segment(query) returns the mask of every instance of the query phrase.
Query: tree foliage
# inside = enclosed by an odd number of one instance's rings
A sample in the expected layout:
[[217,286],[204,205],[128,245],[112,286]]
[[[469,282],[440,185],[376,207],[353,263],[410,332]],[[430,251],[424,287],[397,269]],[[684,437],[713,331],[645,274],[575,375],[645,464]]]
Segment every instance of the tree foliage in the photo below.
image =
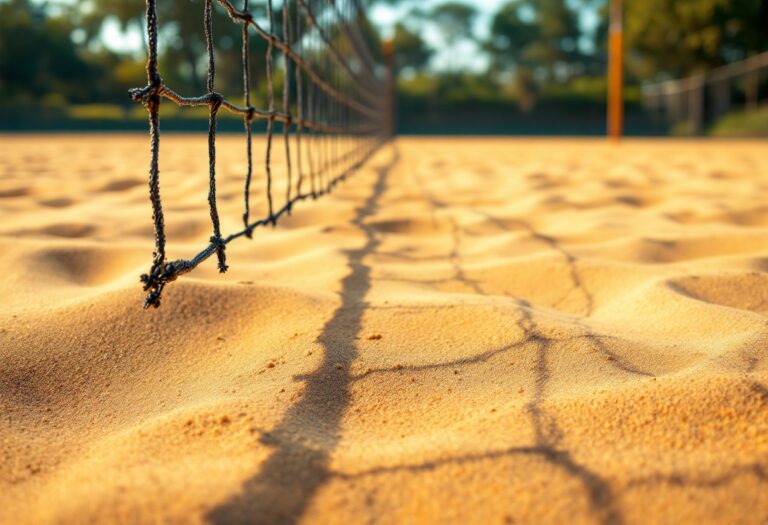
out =
[[[446,1],[432,8],[422,0],[370,0],[367,4],[387,5],[403,16],[392,28],[396,61],[402,70],[411,71],[411,82],[429,86],[434,97],[461,98],[461,94],[488,98],[514,96],[528,109],[538,97],[557,85],[573,88],[581,79],[594,80],[595,87],[604,81],[607,29],[607,0],[509,0],[493,15],[482,42],[477,33],[478,10],[471,1]],[[144,52],[111,50],[103,45],[104,29],[111,24],[144,34],[144,0],[72,0],[50,3],[33,0],[0,0],[0,94],[6,104],[47,102],[70,103],[105,102],[128,104],[127,89],[145,83]],[[636,82],[663,77],[680,77],[728,63],[768,49],[768,0],[625,0],[625,31],[629,82]],[[204,92],[207,63],[203,26],[203,0],[165,0],[157,2],[161,37],[161,74],[169,85],[186,96]],[[214,1],[214,42],[217,70],[216,89],[233,98],[242,93],[241,60],[242,29]],[[250,44],[252,88],[258,94],[266,91],[265,66],[266,41],[251,32]],[[364,16],[353,22],[374,55],[381,59],[378,31]],[[251,11],[264,26],[265,0],[251,0]],[[466,73],[459,65],[481,63],[480,58],[488,58],[489,70]],[[597,28],[583,27],[583,9],[598,15]],[[451,63],[448,71],[440,71],[432,57],[437,54]],[[281,33],[281,2],[275,2],[275,32]],[[281,54],[275,50],[276,80],[280,82]],[[317,68],[330,67],[327,56],[316,60]],[[340,33],[331,31],[330,38],[343,46]],[[316,10],[329,9],[327,2],[314,2]],[[295,0],[289,6],[294,17],[299,6]]]
[[[157,3],[159,30],[163,37],[161,73],[168,82],[188,93],[197,93],[203,89],[206,66],[203,15],[204,2],[200,0],[165,0]],[[98,40],[106,23],[111,20],[117,20],[123,28],[136,27],[143,35],[145,22],[144,18],[145,0],[79,0],[83,14],[81,25],[86,28],[91,41]],[[233,89],[240,84],[240,67],[241,26],[230,19],[222,8],[216,4],[213,23],[214,46],[217,51],[217,85]],[[263,38],[250,38],[250,51],[254,57],[264,55],[267,45]],[[252,67],[254,78],[262,77],[264,72],[264,60],[257,60]],[[253,2],[251,12],[258,16],[264,14],[264,4]],[[276,26],[280,27],[280,21],[276,15]]]
[[578,44],[581,33],[576,12],[563,0],[513,0],[503,6],[492,19],[490,37],[487,47],[490,51],[497,66],[524,66],[541,71],[549,79],[557,77],[558,68],[564,73],[560,76],[570,77],[569,66],[578,62],[585,57],[579,50]]
[[626,44],[630,52],[628,61],[633,73],[642,79],[652,79],[660,76],[675,77],[685,76],[731,62],[768,48],[768,30],[765,19],[768,9],[768,3],[764,0],[644,0],[625,3],[625,22]]
[[460,2],[446,2],[435,7],[432,13],[433,18],[448,45],[452,45],[457,40],[464,38],[470,38],[472,35],[472,25],[477,15],[477,10],[470,5]]
[[0,93],[7,99],[29,101],[54,93],[69,100],[82,101],[92,95],[91,87],[83,80],[89,78],[94,71],[80,55],[70,37],[74,28],[65,16],[53,18],[47,17],[44,7],[33,4],[28,0],[13,0],[7,3],[0,3]]
[[431,51],[418,32],[408,29],[402,22],[395,25],[394,31],[393,42],[397,67],[401,69],[410,68],[416,72],[421,71],[428,63],[432,55]]

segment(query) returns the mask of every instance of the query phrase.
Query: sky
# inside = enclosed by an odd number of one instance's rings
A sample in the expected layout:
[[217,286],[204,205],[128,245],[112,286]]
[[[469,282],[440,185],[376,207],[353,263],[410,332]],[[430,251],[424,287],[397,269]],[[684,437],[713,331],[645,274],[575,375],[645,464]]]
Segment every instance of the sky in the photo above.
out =
[[[414,4],[400,6],[397,8],[390,6],[380,4],[369,10],[369,15],[372,21],[382,28],[384,32],[393,26],[396,21],[406,15],[408,11],[412,8]],[[481,36],[485,36],[486,30],[494,13],[498,11],[500,7],[510,0],[473,0],[466,3],[475,7],[480,13],[476,22],[476,28],[479,32]],[[444,2],[446,0],[423,0],[419,2],[415,2],[425,11]]]
[[[137,29],[131,28],[124,33],[116,21],[107,21],[103,36],[104,44],[111,49],[118,50],[134,50],[138,51],[142,49],[142,35]],[[413,4],[394,7],[380,4],[369,10],[369,16],[374,24],[381,29],[383,36],[389,36],[396,21],[402,19],[413,6]],[[476,6],[479,12],[475,25],[479,37],[485,37],[493,14],[508,0],[473,0],[466,3]],[[437,46],[441,44],[438,33],[433,29],[423,36],[429,42]],[[419,5],[426,10],[441,3],[446,0],[422,0]]]
[[[469,42],[461,42],[454,48],[447,48],[436,28],[427,26],[422,37],[432,47],[438,50],[432,64],[437,70],[452,67],[458,67],[471,71],[482,71],[487,67],[488,59],[480,50],[477,44]],[[409,10],[413,8],[414,4],[395,7],[379,4],[368,11],[371,21],[379,27],[384,38],[391,37],[393,27],[396,22],[406,17]],[[475,21],[475,33],[481,39],[487,36],[491,19],[501,6],[510,0],[474,0],[467,3],[476,7],[479,13]],[[446,0],[423,0],[416,3],[422,10],[426,11]]]
[[[461,42],[455,47],[446,46],[436,28],[427,26],[421,37],[437,51],[433,59],[432,66],[437,70],[455,67],[474,72],[486,70],[489,59],[477,43],[467,42]],[[405,18],[410,10],[416,5],[425,12],[447,0],[420,0],[395,7],[379,4],[369,11],[370,18],[380,29],[385,38],[391,36],[393,27],[396,22]],[[464,3],[472,5],[478,10],[478,15],[475,20],[474,29],[475,34],[479,40],[485,40],[489,35],[489,30],[493,16],[504,5],[511,0],[471,0]],[[595,10],[582,8],[580,12],[580,24],[589,31],[595,28],[599,21]],[[574,0],[566,0],[572,4]]]
[[[453,47],[446,46],[436,27],[427,25],[422,36],[431,47],[437,50],[431,66],[437,70],[453,67],[476,72],[484,70],[488,63],[488,58],[480,49],[478,43],[462,42]],[[369,10],[370,19],[380,30],[385,38],[391,35],[394,24],[407,16],[408,11],[417,4],[424,12],[446,0],[421,0],[394,7],[379,3]],[[105,45],[112,50],[141,52],[143,35],[137,28],[132,27],[126,31],[122,31],[117,21],[107,21],[102,35]],[[487,37],[492,17],[508,0],[472,0],[465,2],[476,7],[479,13],[475,21],[475,33],[480,40]],[[594,27],[597,23],[597,17],[594,10],[583,9],[581,13],[581,24],[587,28]]]

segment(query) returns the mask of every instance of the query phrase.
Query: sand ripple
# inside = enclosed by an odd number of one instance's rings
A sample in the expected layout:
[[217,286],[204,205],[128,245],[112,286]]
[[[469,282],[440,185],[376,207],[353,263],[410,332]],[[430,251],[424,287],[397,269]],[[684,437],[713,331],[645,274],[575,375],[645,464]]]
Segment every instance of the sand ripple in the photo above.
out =
[[[138,176],[146,172],[145,137],[3,137],[5,161],[0,176],[0,270],[3,274],[0,315],[0,523],[665,523],[763,523],[768,521],[768,213],[764,204],[768,163],[763,143],[631,141],[619,147],[586,140],[402,139],[329,197],[299,207],[285,223],[230,246],[230,273],[220,276],[212,262],[170,286],[159,311],[144,311],[137,276],[147,268],[152,249],[149,203]],[[163,138],[162,185],[172,258],[192,255],[208,238],[204,139],[192,136]],[[222,227],[227,232],[239,228],[243,158],[240,136],[220,138]],[[263,188],[255,187],[253,208],[264,209]]]

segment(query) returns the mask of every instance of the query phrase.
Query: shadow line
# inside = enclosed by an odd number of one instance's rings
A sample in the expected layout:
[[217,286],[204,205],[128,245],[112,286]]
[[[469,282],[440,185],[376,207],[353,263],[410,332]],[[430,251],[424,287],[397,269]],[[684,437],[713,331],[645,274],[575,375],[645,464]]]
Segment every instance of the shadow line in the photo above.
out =
[[566,291],[565,295],[555,304],[555,308],[562,303],[569,296],[572,291],[577,291],[582,295],[585,305],[585,316],[588,317],[594,312],[594,297],[587,289],[584,284],[580,275],[577,265],[579,261],[575,255],[566,249],[553,237],[542,233],[538,231],[527,221],[520,219],[512,219],[508,224],[491,214],[480,210],[473,210],[476,214],[480,215],[500,229],[504,231],[515,231],[509,226],[513,224],[525,230],[532,238],[548,247],[564,258],[569,272],[569,276],[572,283],[572,288]]
[[[535,435],[535,442],[533,446],[507,450],[501,454],[536,454],[579,481],[584,489],[593,515],[601,525],[622,525],[624,520],[612,489],[608,481],[586,466],[578,463],[572,458],[570,452],[558,448],[563,436],[556,420],[543,407],[546,388],[550,380],[550,368],[548,360],[553,340],[544,335],[533,317],[531,304],[521,299],[515,299],[521,316],[515,322],[523,334],[523,341],[536,344],[536,380],[532,397],[526,406]],[[587,316],[592,313],[594,306],[592,295],[585,288],[576,269],[576,257],[562,248],[553,238],[540,234],[524,221],[519,221],[521,226],[527,229],[534,238],[544,242],[563,256],[568,264],[574,287],[582,292],[586,302]],[[481,283],[468,277],[461,266],[460,245],[460,227],[453,219],[453,247],[448,258],[454,270],[453,279],[463,283],[480,295],[487,295]],[[436,198],[427,188],[423,181],[415,173],[416,183],[429,204],[434,222],[437,209],[446,207],[446,203]],[[497,225],[509,229],[505,225],[489,214],[479,212]],[[596,335],[587,330],[586,337],[593,340]],[[625,370],[638,373],[630,367],[622,366]]]
[[[318,341],[324,348],[323,361],[315,372],[305,377],[306,386],[301,399],[292,406],[273,430],[262,435],[261,441],[275,449],[256,474],[246,481],[238,494],[213,509],[206,517],[212,524],[293,524],[299,521],[316,493],[332,475],[329,469],[332,453],[341,439],[341,421],[351,401],[350,387],[353,380],[350,372],[352,363],[357,356],[355,341],[362,329],[363,316],[368,306],[366,296],[371,287],[371,268],[365,264],[365,258],[375,252],[381,241],[374,230],[364,222],[378,211],[380,200],[387,187],[387,177],[400,158],[398,151],[394,145],[393,158],[387,165],[379,169],[372,193],[357,212],[352,222],[365,236],[366,242],[362,247],[347,251],[349,272],[343,279],[340,293],[341,303],[323,329]],[[309,422],[312,426],[311,431],[306,431]]]
[[663,484],[682,487],[718,488],[732,482],[736,479],[743,476],[752,476],[760,483],[764,483],[768,482],[768,470],[763,464],[757,463],[752,463],[744,465],[737,466],[722,474],[710,477],[703,476],[695,477],[685,473],[676,472],[668,474],[663,474],[659,473],[646,477],[633,479],[628,483],[627,488],[631,489],[638,486]]

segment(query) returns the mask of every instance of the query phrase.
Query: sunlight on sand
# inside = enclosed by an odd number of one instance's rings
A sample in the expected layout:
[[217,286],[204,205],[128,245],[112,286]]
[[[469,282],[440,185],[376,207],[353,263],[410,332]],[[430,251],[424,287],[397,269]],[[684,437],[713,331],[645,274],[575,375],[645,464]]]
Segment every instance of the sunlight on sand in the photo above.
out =
[[[219,275],[214,259],[168,286],[160,309],[145,311],[138,276],[149,268],[153,244],[146,184],[148,149],[146,136],[0,136],[0,270],[3,274],[0,319],[0,523],[460,523],[756,523],[768,521],[768,161],[764,142],[630,140],[618,148],[598,140],[402,139],[384,149],[360,172],[321,200],[302,203],[287,220],[228,246],[229,273]],[[205,136],[171,136],[162,138],[161,181],[171,258],[190,257],[210,238]],[[243,137],[219,138],[219,208],[225,233],[240,229],[245,158]],[[257,171],[252,208],[264,210],[263,176]]]

